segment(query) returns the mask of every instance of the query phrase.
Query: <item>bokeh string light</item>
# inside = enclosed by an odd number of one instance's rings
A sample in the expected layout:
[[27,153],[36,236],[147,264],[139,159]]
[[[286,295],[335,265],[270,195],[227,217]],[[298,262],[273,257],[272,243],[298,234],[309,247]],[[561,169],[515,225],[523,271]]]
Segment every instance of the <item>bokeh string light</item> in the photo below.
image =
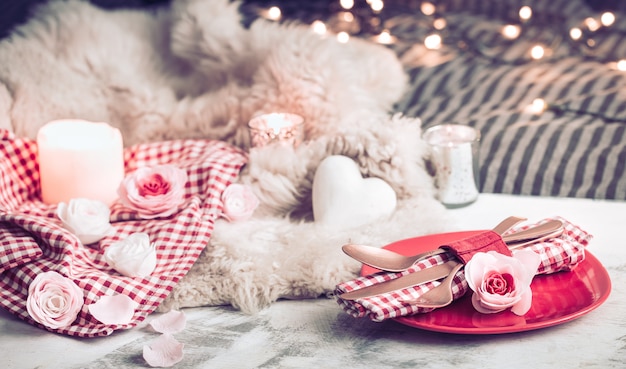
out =
[[[581,20],[572,19],[527,5],[515,8],[500,0],[482,0],[478,10],[460,7],[458,0],[337,0],[322,2],[304,2],[286,1],[279,5],[273,0],[258,0],[261,5],[256,14],[274,21],[285,21],[293,19],[310,24],[316,34],[336,37],[338,42],[346,43],[353,37],[366,38],[392,48],[400,54],[418,45],[434,52],[465,55],[469,57],[478,57],[492,63],[517,65],[550,61],[571,57],[581,57],[585,60],[606,64],[609,69],[619,72],[626,72],[626,45],[621,41],[626,35],[626,30],[616,27],[618,15],[608,11],[592,14]],[[623,120],[570,109],[566,106],[545,104],[536,114],[550,111],[560,114],[568,112],[596,115],[610,122]],[[485,22],[480,22],[480,17],[486,17]]]
[[[466,52],[488,59],[492,62],[515,64],[579,55],[592,60],[607,63],[626,63],[626,55],[613,55],[617,51],[626,53],[626,49],[611,47],[626,35],[626,30],[614,28],[617,15],[609,11],[591,15],[572,26],[572,20],[560,15],[534,9],[527,5],[516,8],[507,9],[507,4],[499,0],[482,1],[482,9],[499,8],[500,17],[489,16],[488,22],[496,27],[490,32],[482,32],[478,35],[468,34],[467,22],[458,20],[472,10],[456,9],[451,4],[454,0],[344,0],[313,2],[302,2],[259,0],[254,3],[260,4],[257,14],[270,20],[283,21],[290,19],[298,19],[315,27],[315,32],[322,34],[335,34],[342,43],[351,37],[365,37],[387,45],[399,47],[421,43],[428,49],[435,50],[446,49],[459,52]],[[526,52],[515,55],[506,52],[511,46],[526,47]],[[411,23],[411,29],[406,29],[406,23]],[[409,16],[412,22],[403,22]],[[393,28],[400,24],[398,32]]]

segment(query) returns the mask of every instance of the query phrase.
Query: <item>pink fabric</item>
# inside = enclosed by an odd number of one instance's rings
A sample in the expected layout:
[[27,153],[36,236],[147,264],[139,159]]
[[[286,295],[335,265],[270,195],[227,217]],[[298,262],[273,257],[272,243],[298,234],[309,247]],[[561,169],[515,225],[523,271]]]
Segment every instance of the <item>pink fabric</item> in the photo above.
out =
[[475,235],[474,235],[464,239],[452,242],[447,245],[440,246],[440,248],[446,249],[460,260],[463,264],[467,264],[474,254],[481,252],[495,251],[507,256],[511,256],[512,255],[505,242],[502,240],[502,236],[493,231],[486,231]]
[[[167,218],[147,220],[139,218],[136,213],[117,202],[111,206],[111,221],[116,233],[89,247],[82,246],[74,235],[65,229],[55,214],[57,206],[41,203],[36,142],[18,138],[9,132],[0,129],[0,170],[2,174],[0,187],[0,305],[20,318],[32,324],[58,333],[83,337],[107,336],[116,330],[134,327],[157,307],[192,266],[208,243],[215,222],[222,210],[221,193],[236,178],[247,159],[245,152],[222,142],[206,140],[181,140],[139,145],[125,149],[125,169],[128,173],[140,167],[162,164],[173,164],[185,170],[189,177],[186,187],[184,206],[179,212]],[[52,269],[72,280],[84,291],[84,305],[77,319],[71,326],[61,329],[49,329],[33,321],[25,310],[29,285],[38,274]],[[156,245],[158,261],[155,271],[147,278],[131,278],[122,276],[109,267],[103,256],[105,246],[125,238],[135,232],[145,232]],[[123,325],[106,325],[95,320],[89,313],[86,305],[94,303],[101,295],[125,294],[139,304],[131,323]]]
[[[431,282],[370,297],[353,300],[345,300],[337,297],[338,304],[349,314],[358,318],[366,317],[374,321],[378,321],[432,311],[432,308],[420,308],[408,301],[412,301],[439,284],[439,282]],[[565,230],[561,236],[525,247],[541,255],[541,263],[536,274],[547,274],[571,270],[579,263],[584,260],[586,247],[591,237],[587,232],[562,218],[555,218],[563,221]],[[336,286],[335,295],[356,290],[392,279],[452,260],[456,260],[452,253],[447,252],[426,259],[417,263],[405,271],[396,273],[390,272],[381,272],[370,275],[359,277]],[[463,268],[461,268],[454,277],[452,290],[455,299],[462,297],[468,290]],[[509,234],[529,228],[532,224],[514,229]],[[541,224],[552,219],[546,219],[536,224]]]

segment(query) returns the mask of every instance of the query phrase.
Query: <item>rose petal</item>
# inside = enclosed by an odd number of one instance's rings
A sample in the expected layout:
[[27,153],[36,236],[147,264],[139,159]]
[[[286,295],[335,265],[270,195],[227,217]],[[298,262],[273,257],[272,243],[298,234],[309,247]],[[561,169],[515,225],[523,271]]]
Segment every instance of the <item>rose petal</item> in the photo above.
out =
[[154,330],[160,333],[165,333],[172,334],[177,333],[181,331],[185,328],[186,322],[186,318],[185,314],[181,311],[172,310],[167,313],[160,316],[152,320],[149,324]]
[[538,254],[531,250],[518,250],[513,253],[513,257],[520,261],[521,264],[525,267],[527,271],[526,276],[530,276],[530,281],[527,281],[529,285],[534,276],[537,272],[538,268],[541,263],[541,258]]
[[466,279],[470,288],[475,291],[478,289],[481,283],[484,278],[485,271],[487,266],[494,265],[495,259],[492,255],[485,253],[476,253],[472,258],[468,264],[464,267]]
[[154,340],[148,345],[144,345],[143,350],[143,356],[145,361],[152,367],[170,367],[181,361],[183,357],[183,350],[184,344],[179,342],[169,334],[164,334]]
[[484,308],[483,303],[478,295],[479,294],[474,293],[471,298],[472,304],[475,309],[480,313],[487,314],[497,313],[506,309],[506,308],[497,309],[491,308]]
[[511,311],[515,314],[520,316],[525,314],[530,310],[532,303],[532,293],[529,287],[527,291],[521,295],[521,298],[519,302],[512,306]]
[[96,303],[88,305],[88,309],[92,316],[104,324],[111,325],[122,325],[130,323],[139,304],[126,295],[119,294],[114,296],[102,296]]

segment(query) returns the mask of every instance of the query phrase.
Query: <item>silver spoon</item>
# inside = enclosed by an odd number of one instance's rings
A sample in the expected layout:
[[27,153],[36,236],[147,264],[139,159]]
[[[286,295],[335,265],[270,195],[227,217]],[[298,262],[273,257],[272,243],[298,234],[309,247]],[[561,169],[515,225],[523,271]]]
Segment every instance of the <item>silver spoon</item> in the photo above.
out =
[[[415,255],[408,256],[402,255],[393,251],[371,246],[352,244],[342,246],[342,250],[349,256],[362,263],[373,267],[377,269],[394,272],[400,272],[405,270],[421,260],[447,251],[440,248]],[[553,220],[532,228],[509,235],[503,236],[503,240],[508,244],[513,244],[516,248],[521,246],[521,242],[529,243],[536,242],[536,239],[548,236],[553,237],[557,232],[562,231],[563,225],[561,221]],[[524,220],[523,218],[511,217],[506,219],[495,227],[494,231],[501,234],[514,225]]]

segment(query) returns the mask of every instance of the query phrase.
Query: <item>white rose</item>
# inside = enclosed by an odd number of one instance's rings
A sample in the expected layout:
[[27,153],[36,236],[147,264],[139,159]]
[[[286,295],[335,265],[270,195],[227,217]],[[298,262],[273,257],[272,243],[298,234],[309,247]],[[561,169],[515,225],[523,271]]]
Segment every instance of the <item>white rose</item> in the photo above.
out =
[[148,234],[140,232],[132,234],[122,241],[111,244],[106,250],[104,254],[105,259],[109,266],[121,274],[130,277],[145,277],[150,275],[156,267],[157,257],[154,244],[151,244]]
[[59,203],[57,209],[57,215],[63,223],[64,227],[76,235],[84,245],[91,244],[97,242],[106,236],[111,234],[114,230],[110,223],[110,209],[106,204],[100,201],[83,198],[70,199],[69,204]]

